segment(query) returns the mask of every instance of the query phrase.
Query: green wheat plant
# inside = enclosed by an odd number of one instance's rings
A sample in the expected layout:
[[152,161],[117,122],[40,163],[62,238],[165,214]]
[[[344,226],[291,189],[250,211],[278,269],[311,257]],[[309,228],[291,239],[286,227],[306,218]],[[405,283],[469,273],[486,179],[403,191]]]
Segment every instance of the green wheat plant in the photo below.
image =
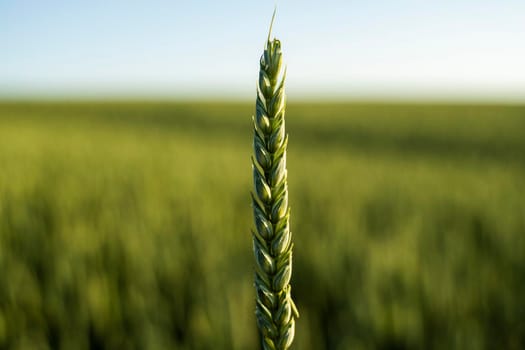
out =
[[282,54],[280,41],[276,39],[270,40],[272,26],[275,15],[275,11],[263,54],[260,60],[260,69],[257,87],[256,110],[254,120],[254,156],[252,162],[254,185],[255,190],[252,194],[252,204],[254,212],[255,230],[253,230],[253,247],[255,258],[256,319],[262,340],[262,347],[266,350],[284,350],[289,348],[294,338],[295,322],[298,312],[291,297],[292,251],[293,246],[289,220],[290,214],[288,199],[286,156],[288,137],[285,132],[285,98],[284,85],[286,72],[282,67]]

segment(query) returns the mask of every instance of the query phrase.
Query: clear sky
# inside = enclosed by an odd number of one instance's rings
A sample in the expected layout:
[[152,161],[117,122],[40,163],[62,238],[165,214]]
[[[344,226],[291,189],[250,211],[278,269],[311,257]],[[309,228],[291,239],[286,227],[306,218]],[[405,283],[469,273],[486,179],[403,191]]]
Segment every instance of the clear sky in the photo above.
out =
[[288,68],[287,91],[290,98],[425,98],[429,97],[511,99],[525,101],[525,0],[436,0],[306,1],[292,0],[270,1],[176,1],[151,1],[0,0],[0,96],[83,96],[94,97],[133,96],[183,98],[253,98],[258,71],[258,60],[262,51],[274,5],[278,4],[274,35],[281,39]]

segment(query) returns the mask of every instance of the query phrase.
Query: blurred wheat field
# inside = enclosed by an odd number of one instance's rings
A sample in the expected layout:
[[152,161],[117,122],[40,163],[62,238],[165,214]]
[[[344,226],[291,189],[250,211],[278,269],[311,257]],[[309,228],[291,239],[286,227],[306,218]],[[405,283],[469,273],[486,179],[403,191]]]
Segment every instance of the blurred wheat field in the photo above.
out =
[[[0,107],[0,349],[256,349],[258,343],[254,313],[250,199],[253,105],[246,103],[185,103],[93,102],[55,103],[3,102]],[[292,292],[302,316],[297,323],[295,349],[523,349],[525,343],[525,106],[398,104],[331,104],[290,104],[287,112],[289,189],[295,247]]]

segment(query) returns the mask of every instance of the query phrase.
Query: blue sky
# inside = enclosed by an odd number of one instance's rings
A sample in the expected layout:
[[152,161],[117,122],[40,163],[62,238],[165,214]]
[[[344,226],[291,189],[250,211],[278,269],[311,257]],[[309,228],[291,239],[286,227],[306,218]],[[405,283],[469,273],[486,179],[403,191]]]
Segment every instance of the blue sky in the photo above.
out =
[[425,98],[525,100],[525,1],[446,0],[348,1],[203,1],[74,1],[0,0],[0,97],[37,96],[43,97],[78,96],[99,97],[130,96],[180,98],[253,98],[258,70],[258,60],[262,50],[273,9],[277,3],[277,15],[273,34],[281,39],[288,68],[287,89],[290,98]]

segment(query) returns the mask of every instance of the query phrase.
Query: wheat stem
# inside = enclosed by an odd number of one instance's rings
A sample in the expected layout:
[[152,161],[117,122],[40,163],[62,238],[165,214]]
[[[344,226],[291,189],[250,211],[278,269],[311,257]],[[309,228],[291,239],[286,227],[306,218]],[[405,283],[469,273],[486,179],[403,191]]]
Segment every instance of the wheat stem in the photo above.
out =
[[271,26],[263,54],[260,60],[260,70],[257,88],[256,111],[254,122],[254,155],[252,163],[255,190],[252,194],[252,202],[256,229],[252,231],[256,269],[255,277],[256,299],[256,315],[258,327],[262,337],[262,346],[264,350],[285,350],[289,348],[294,338],[295,322],[298,313],[290,294],[290,281],[292,269],[292,237],[289,224],[290,210],[288,204],[286,153],[288,137],[285,133],[285,101],[284,84],[286,72],[282,68],[281,42],[276,39],[270,40]]

